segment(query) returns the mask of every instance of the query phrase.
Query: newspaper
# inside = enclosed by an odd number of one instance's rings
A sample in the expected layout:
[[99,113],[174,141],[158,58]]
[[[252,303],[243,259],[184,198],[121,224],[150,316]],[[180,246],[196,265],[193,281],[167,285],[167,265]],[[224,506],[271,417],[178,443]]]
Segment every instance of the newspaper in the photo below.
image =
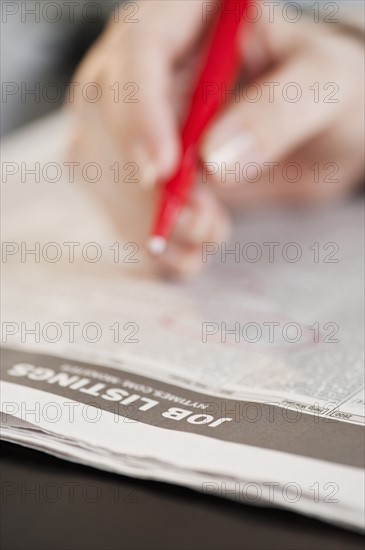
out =
[[[363,204],[361,199],[307,213],[259,212],[236,220],[230,243],[205,243],[202,250],[203,274],[194,281],[173,283],[154,277],[137,243],[124,242],[112,229],[88,194],[64,176],[54,185],[41,175],[52,163],[64,168],[62,153],[68,124],[64,114],[58,114],[32,126],[3,145],[3,191],[2,298],[1,438],[68,459],[126,475],[181,484],[209,494],[255,505],[281,506],[355,529],[364,529],[364,480],[363,255]],[[23,179],[24,166],[40,172],[40,177]]]

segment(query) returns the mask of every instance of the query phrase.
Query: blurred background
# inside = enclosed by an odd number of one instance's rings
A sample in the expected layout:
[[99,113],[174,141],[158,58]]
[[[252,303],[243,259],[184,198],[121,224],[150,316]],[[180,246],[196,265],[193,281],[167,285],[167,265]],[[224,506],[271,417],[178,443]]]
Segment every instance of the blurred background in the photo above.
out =
[[2,90],[1,113],[1,136],[54,109],[62,103],[67,90],[67,86],[77,65],[87,50],[101,32],[106,22],[120,6],[122,0],[100,0],[92,2],[88,0],[77,0],[29,1],[14,0],[1,2],[1,72]]

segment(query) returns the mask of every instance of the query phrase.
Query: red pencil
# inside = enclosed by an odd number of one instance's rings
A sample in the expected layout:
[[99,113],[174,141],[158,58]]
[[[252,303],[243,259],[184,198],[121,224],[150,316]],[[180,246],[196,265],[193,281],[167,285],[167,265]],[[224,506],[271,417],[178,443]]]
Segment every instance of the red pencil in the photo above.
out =
[[182,133],[182,153],[179,165],[173,177],[165,184],[152,235],[148,244],[150,251],[155,254],[161,254],[165,249],[167,240],[181,209],[187,201],[199,165],[199,144],[203,133],[209,123],[222,105],[222,89],[229,89],[235,77],[238,64],[236,38],[243,14],[250,0],[222,0],[217,5],[217,20],[206,61],[192,98],[192,102],[189,114]]

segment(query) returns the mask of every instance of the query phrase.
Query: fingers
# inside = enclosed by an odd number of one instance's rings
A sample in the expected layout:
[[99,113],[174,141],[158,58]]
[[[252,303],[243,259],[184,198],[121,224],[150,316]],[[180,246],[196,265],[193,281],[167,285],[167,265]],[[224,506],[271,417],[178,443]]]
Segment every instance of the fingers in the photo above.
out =
[[[202,147],[204,181],[210,180],[215,184],[222,200],[231,205],[251,206],[274,202],[285,202],[301,204],[316,203],[338,197],[358,184],[361,178],[362,155],[360,151],[363,145],[360,138],[363,121],[363,90],[358,84],[362,75],[359,71],[361,50],[359,44],[340,33],[326,32],[315,38],[315,51],[311,43],[302,48],[297,40],[293,39],[294,53],[284,55],[283,42],[281,62],[277,68],[266,74],[256,83],[256,89],[263,93],[258,102],[241,101],[230,105],[206,136]],[[299,101],[292,101],[281,92],[292,83],[292,93],[299,89]],[[315,90],[322,90],[322,96],[315,98]],[[278,93],[270,98],[269,85],[273,92],[277,89]]]
[[356,85],[357,79],[354,74],[359,73],[361,48],[355,41],[334,32],[315,32],[310,41],[303,33],[303,29],[293,24],[301,38],[292,39],[293,48],[291,53],[280,50],[282,57],[275,60],[275,64],[255,81],[239,87],[235,97],[208,131],[202,145],[202,156],[204,161],[211,164],[214,182],[219,184],[220,168],[224,162],[230,170],[239,162],[241,168],[247,163],[254,162],[260,164],[281,161],[322,133],[345,113],[351,111],[353,104],[361,101],[361,87]]
[[[88,162],[97,161],[107,175],[98,186],[109,213],[124,237],[144,248],[151,228],[159,193],[157,184],[171,175],[180,156],[180,139],[179,116],[186,111],[202,48],[198,47],[204,33],[202,18],[203,1],[144,2],[138,14],[139,21],[136,25],[111,24],[80,67],[76,79],[81,85],[76,90],[76,94],[89,82],[101,87],[101,100],[97,102],[85,102],[79,92],[75,111],[80,119],[81,145],[73,152]],[[199,271],[201,264],[201,242],[218,238],[228,229],[225,214],[208,191],[194,194],[170,240],[165,254],[158,259],[152,258],[162,273],[169,276],[186,276]],[[134,168],[132,177],[128,168]]]
[[221,242],[227,237],[230,227],[226,212],[209,189],[198,189],[193,194],[189,203],[181,213],[167,246],[165,253],[160,257],[156,259],[158,270],[164,275],[170,277],[189,277],[198,273],[202,268],[202,246],[204,242]]
[[[254,162],[262,166],[266,162],[275,162],[284,158],[318,133],[327,126],[335,115],[337,106],[330,104],[315,103],[309,89],[318,75],[313,75],[312,60],[304,53],[301,58],[289,59],[286,64],[270,74],[264,75],[253,88],[261,94],[260,100],[255,103],[242,100],[229,106],[205,137],[202,149],[202,155],[205,162],[220,168],[224,162],[231,168],[238,161],[242,166],[247,163]],[[269,82],[276,87],[275,101],[270,94]],[[308,92],[304,98],[303,90]]]
[[[134,100],[123,102],[118,117],[114,118],[116,125],[116,132],[124,155],[132,157],[141,167],[143,182],[147,187],[157,181],[166,179],[171,175],[177,164],[180,152],[180,136],[176,108],[174,102],[173,77],[174,65],[183,58],[197,39],[202,25],[201,14],[203,2],[160,1],[143,3],[136,26],[125,27],[120,35],[119,48],[120,55],[115,56],[115,73],[120,75],[120,79],[132,89],[138,90]],[[121,66],[118,72],[118,62]]]
[[272,166],[270,170],[263,171],[260,178],[251,181],[247,180],[238,185],[227,188],[222,187],[218,190],[218,197],[228,206],[238,209],[250,209],[274,204],[301,207],[315,206],[323,203],[338,200],[361,184],[364,178],[362,154],[364,146],[363,139],[359,139],[362,122],[355,109],[351,117],[347,116],[347,120],[341,120],[296,152],[289,158],[284,159]]
[[156,48],[149,48],[153,50],[145,57],[139,54],[135,57],[124,61],[124,65],[119,80],[133,92],[133,98],[127,99],[121,103],[116,114],[114,108],[109,121],[110,125],[114,128],[114,135],[123,156],[131,162],[136,162],[140,168],[144,185],[149,186],[162,179],[168,178],[174,169],[179,157],[180,146],[176,115],[169,94],[170,79],[171,75],[166,60]]

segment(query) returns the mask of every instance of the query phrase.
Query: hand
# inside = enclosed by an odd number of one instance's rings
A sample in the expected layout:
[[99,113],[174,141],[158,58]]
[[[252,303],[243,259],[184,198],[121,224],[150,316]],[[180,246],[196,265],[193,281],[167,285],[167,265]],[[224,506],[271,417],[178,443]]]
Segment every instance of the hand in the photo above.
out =
[[[238,88],[240,95],[238,102],[229,102],[208,130],[202,144],[203,171],[188,205],[181,215],[164,255],[155,261],[162,272],[173,275],[195,274],[201,267],[201,244],[205,241],[223,241],[230,225],[224,202],[241,207],[269,201],[296,201],[301,203],[339,195],[351,189],[360,179],[362,168],[363,126],[362,67],[363,53],[360,41],[331,27],[308,20],[293,24],[280,20],[270,23],[264,18],[257,23],[243,26],[240,38],[245,76]],[[77,123],[73,154],[79,162],[99,161],[106,176],[96,186],[125,237],[143,246],[151,229],[161,184],[174,172],[180,154],[180,128],[185,116],[201,59],[204,54],[205,35],[209,27],[202,17],[204,1],[170,1],[144,2],[138,15],[139,23],[111,23],[83,62],[75,79],[80,85],[73,105]],[[261,171],[258,181],[248,182],[244,178],[223,180],[224,161],[230,170],[238,163],[240,175],[248,163],[256,163]],[[110,169],[116,162],[124,167],[129,163],[137,163],[139,183],[114,182]],[[125,96],[116,101],[111,90],[119,82],[137,90],[137,103],[129,103]],[[80,92],[88,82],[97,82],[102,92],[101,100],[94,103],[86,102]],[[304,93],[297,103],[288,101],[282,94],[284,87],[291,82],[297,83]],[[288,163],[294,163],[303,171],[298,183],[289,183],[281,176]],[[244,99],[244,83],[253,82],[263,96],[255,103]],[[322,92],[328,82],[335,82],[337,103],[324,103],[323,98],[332,91]],[[337,165],[339,183],[322,183]],[[317,103],[312,88],[317,81],[321,97]],[[268,83],[274,83],[274,101],[271,101]]]

